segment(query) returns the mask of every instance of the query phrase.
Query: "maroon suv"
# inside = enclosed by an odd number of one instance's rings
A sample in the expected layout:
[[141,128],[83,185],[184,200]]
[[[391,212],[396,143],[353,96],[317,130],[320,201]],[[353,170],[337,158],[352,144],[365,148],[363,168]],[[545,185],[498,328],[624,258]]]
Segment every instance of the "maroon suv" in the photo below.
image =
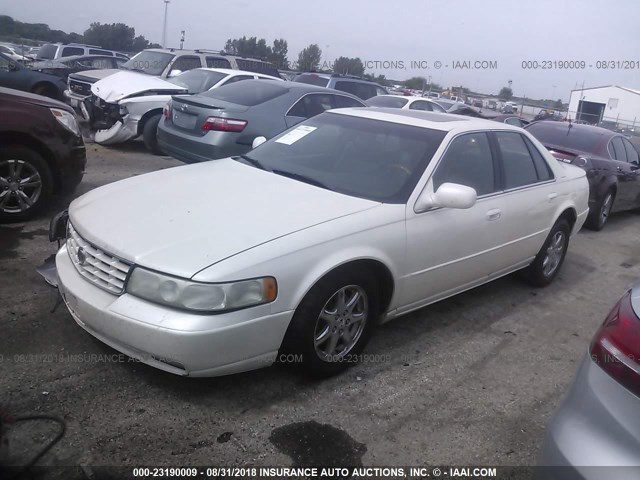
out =
[[0,222],[21,221],[31,217],[46,204],[52,194],[70,192],[79,184],[83,176],[86,163],[86,151],[82,136],[74,112],[71,107],[55,100],[42,96],[0,87]]

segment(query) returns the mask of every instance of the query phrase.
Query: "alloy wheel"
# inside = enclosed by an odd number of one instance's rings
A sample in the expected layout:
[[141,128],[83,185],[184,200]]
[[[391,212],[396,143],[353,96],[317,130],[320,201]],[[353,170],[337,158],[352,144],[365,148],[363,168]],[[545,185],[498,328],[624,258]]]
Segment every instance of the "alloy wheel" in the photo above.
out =
[[610,191],[606,196],[603,202],[600,212],[600,224],[603,225],[605,224],[611,211],[613,200],[613,196]]
[[542,270],[545,277],[550,277],[555,273],[562,260],[566,246],[566,237],[564,231],[557,231],[553,236],[549,245],[546,251],[546,255],[543,261]]
[[34,205],[38,200],[42,192],[42,180],[38,171],[34,166],[23,160],[10,159],[0,161],[0,211],[9,214],[14,214],[26,211]]
[[368,318],[369,304],[366,292],[362,287],[355,285],[348,285],[335,292],[325,304],[316,322],[314,333],[314,345],[316,353],[320,359],[329,362],[342,359],[352,350],[359,340],[364,330]]

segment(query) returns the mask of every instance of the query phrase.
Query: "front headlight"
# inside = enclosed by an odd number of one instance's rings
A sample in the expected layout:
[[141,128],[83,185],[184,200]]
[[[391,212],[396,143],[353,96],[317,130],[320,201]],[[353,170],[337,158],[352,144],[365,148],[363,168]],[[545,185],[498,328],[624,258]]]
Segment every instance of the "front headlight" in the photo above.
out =
[[81,132],[77,123],[75,115],[70,113],[65,110],[54,108],[50,108],[50,110],[57,121],[64,127],[76,135],[81,137]]
[[215,313],[255,306],[273,301],[277,295],[277,284],[275,278],[267,277],[224,283],[202,283],[161,274],[137,266],[133,271],[127,283],[127,292],[144,299],[176,308],[202,312],[208,312]]

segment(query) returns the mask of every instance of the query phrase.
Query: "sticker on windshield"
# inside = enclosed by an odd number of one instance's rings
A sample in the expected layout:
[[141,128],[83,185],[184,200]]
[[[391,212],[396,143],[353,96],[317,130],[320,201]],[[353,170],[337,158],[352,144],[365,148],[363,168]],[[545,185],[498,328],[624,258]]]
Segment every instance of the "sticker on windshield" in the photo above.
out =
[[275,141],[276,143],[280,143],[288,145],[291,145],[312,132],[317,129],[317,127],[307,126],[300,126],[284,135],[280,138]]

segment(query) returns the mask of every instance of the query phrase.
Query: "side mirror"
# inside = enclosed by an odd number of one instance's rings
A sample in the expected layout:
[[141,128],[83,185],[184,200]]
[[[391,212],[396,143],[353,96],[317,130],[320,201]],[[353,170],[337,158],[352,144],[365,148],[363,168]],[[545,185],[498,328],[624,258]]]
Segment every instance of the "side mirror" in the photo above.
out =
[[262,136],[259,136],[255,138],[252,143],[252,149],[254,149],[256,148],[267,141],[266,137]]
[[452,183],[443,183],[434,194],[425,189],[420,195],[416,203],[415,210],[418,214],[433,208],[443,208],[466,209],[473,207],[477,200],[477,194],[476,190],[468,186]]
[[181,74],[182,72],[182,70],[176,69],[172,69],[167,76],[167,78],[172,78],[177,76]]

